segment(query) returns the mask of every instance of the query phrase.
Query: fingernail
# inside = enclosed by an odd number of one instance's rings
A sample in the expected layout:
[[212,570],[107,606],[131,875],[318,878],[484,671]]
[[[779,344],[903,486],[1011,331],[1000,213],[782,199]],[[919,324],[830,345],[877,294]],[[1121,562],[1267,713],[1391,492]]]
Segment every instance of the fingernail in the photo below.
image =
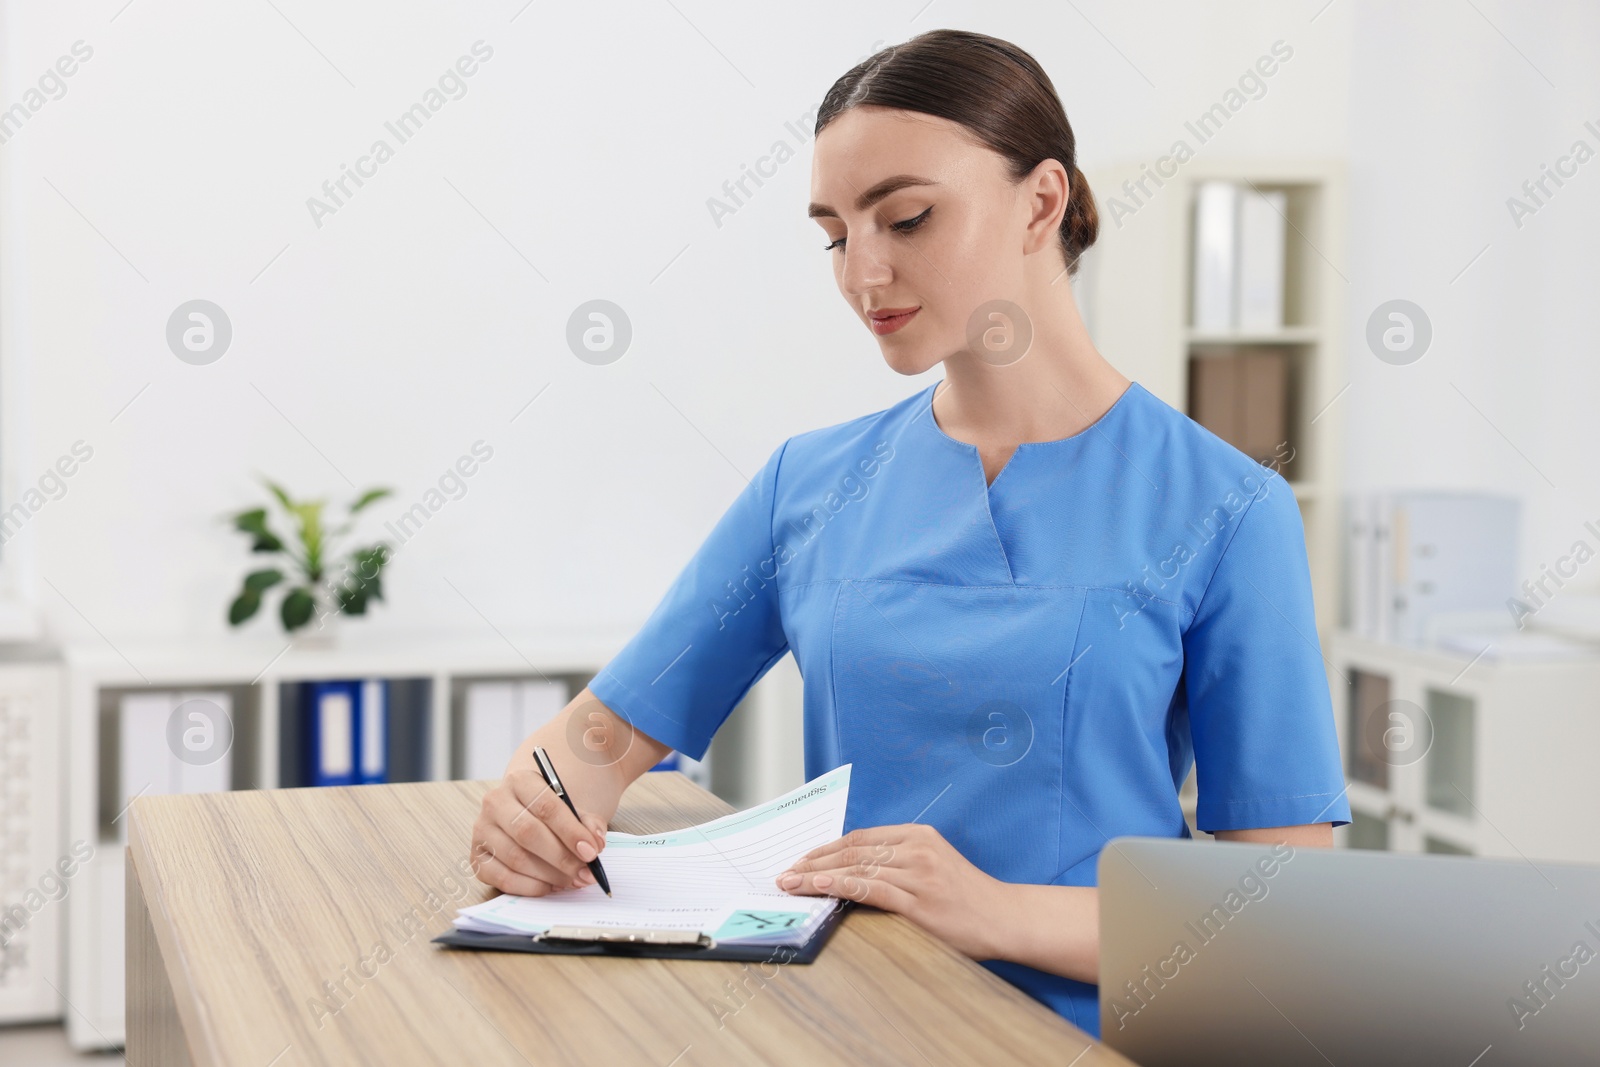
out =
[[576,845],[576,850],[581,859],[587,862],[594,860],[597,854],[594,848],[586,841],[581,841]]
[[792,871],[786,872],[780,876],[779,881],[780,887],[786,889],[792,889],[796,887],[801,883],[802,879],[801,875]]
[[596,884],[596,880],[592,872],[586,868],[580,872],[579,878],[582,883],[586,885],[591,885]]
[[816,876],[813,881],[816,888],[821,889],[826,889],[832,884],[833,880],[832,876],[824,874]]

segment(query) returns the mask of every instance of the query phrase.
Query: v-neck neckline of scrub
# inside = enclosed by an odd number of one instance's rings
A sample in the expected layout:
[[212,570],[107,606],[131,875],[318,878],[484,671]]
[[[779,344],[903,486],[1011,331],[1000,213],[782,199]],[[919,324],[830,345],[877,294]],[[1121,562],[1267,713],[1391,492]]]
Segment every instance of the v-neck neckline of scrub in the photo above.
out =
[[984,479],[986,496],[992,494],[994,487],[1011,467],[1024,449],[1038,450],[1052,446],[1062,446],[1086,439],[1092,431],[1104,430],[1106,425],[1119,410],[1128,406],[1128,396],[1143,387],[1133,379],[1114,402],[1095,421],[1076,433],[1066,437],[1042,441],[1023,442],[1018,444],[992,480],[984,478],[981,454],[976,445],[950,436],[938,424],[932,408],[932,402],[944,380],[940,379],[926,390],[920,411],[927,416],[926,422],[936,436],[966,452],[977,460],[980,478]]

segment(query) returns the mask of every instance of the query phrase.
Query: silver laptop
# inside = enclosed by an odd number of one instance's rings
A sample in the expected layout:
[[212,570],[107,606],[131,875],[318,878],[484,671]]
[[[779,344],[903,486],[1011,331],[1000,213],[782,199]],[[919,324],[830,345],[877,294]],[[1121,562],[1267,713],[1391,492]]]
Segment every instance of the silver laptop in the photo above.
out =
[[1600,867],[1548,862],[1129,837],[1110,841],[1099,858],[1101,1040],[1143,1066],[1229,1064],[1316,1065],[1437,1064],[1463,1067],[1600,1064]]

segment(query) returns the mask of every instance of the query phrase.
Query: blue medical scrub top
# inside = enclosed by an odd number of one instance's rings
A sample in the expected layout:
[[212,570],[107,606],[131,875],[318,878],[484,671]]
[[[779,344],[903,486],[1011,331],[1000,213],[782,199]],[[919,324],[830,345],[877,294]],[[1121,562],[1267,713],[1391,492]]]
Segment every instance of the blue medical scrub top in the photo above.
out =
[[[648,735],[697,759],[745,692],[786,652],[793,652],[803,678],[805,772],[808,780],[846,762],[854,764],[845,829],[919,821],[933,826],[974,865],[1005,882],[1090,886],[1105,842],[1118,835],[1189,836],[1177,794],[1192,765],[1197,766],[1197,826],[1205,831],[1349,821],[1327,679],[1319,647],[1301,518],[1288,484],[1134,383],[1096,424],[1068,439],[1021,444],[989,486],[976,447],[945,435],[930,412],[934,385],[883,411],[788,439],[731,505],[641,629],[589,685],[596,698]],[[1004,960],[984,965],[1098,1036],[1097,987]]]

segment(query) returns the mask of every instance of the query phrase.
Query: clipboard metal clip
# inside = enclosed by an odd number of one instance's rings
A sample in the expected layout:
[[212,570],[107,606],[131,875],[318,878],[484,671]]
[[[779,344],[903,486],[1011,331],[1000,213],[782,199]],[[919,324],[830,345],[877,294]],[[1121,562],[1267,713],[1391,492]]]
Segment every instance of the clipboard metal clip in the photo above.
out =
[[674,931],[641,928],[599,927],[571,925],[552,925],[545,933],[532,935],[535,942],[548,941],[663,945],[690,948],[715,948],[716,940],[703,932],[686,930]]

